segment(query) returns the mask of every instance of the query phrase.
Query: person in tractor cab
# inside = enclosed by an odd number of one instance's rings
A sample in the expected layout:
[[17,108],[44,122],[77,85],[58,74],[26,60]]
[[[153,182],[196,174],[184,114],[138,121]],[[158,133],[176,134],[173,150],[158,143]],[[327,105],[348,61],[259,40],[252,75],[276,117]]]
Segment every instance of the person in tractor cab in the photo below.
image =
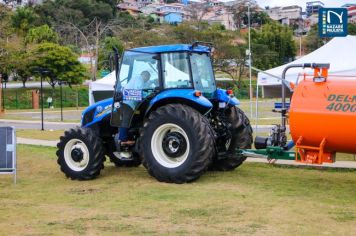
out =
[[[122,116],[122,123],[121,127],[119,127],[118,133],[115,137],[115,140],[117,145],[117,149],[120,150],[120,146],[124,146],[126,145],[128,146],[136,144],[134,143],[136,142],[132,140],[128,140],[128,133],[130,120],[133,112],[138,102],[137,101],[123,100],[121,103],[121,109],[123,109]],[[158,87],[158,81],[152,81],[150,80],[151,76],[150,72],[146,70],[141,72],[141,74],[129,80],[129,82],[124,86],[124,90],[127,89],[136,89],[138,90],[144,88],[153,88]],[[128,105],[130,108],[126,107]]]

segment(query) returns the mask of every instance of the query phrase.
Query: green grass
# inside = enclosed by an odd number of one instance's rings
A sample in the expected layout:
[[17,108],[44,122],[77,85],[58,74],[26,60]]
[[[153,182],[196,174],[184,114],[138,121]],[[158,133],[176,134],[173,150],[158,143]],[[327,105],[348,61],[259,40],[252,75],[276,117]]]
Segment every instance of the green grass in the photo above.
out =
[[55,141],[59,140],[60,136],[61,136],[64,134],[64,130],[56,130],[50,131],[44,130],[46,131],[37,130],[19,129],[20,130],[16,130],[16,133],[17,137],[33,139],[46,140],[51,140]]
[[0,221],[1,235],[165,235],[317,235],[321,234],[332,235],[356,235],[356,172],[346,171],[301,169],[297,168],[285,168],[262,164],[246,163],[232,172],[208,172],[197,181],[191,184],[177,185],[160,183],[150,177],[142,166],[138,168],[117,168],[108,163],[99,178],[93,181],[72,181],[64,178],[56,163],[54,148],[49,148],[18,145],[18,184],[13,186],[10,176],[0,176]]

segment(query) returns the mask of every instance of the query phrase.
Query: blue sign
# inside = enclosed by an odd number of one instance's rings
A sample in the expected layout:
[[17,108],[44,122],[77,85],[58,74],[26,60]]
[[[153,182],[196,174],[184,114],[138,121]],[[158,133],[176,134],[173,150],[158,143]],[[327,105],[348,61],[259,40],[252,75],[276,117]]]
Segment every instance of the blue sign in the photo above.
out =
[[123,92],[123,98],[124,100],[135,101],[142,101],[142,90],[132,89],[124,89]]
[[348,18],[348,13],[346,8],[320,8],[319,11],[319,36],[322,37],[343,37],[347,36],[348,32],[347,28]]

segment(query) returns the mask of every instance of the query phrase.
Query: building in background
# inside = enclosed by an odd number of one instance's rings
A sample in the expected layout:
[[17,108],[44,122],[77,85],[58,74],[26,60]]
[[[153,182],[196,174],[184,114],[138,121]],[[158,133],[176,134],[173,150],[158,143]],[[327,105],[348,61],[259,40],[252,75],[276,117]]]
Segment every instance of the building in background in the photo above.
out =
[[318,15],[319,9],[324,7],[324,3],[320,1],[312,1],[310,2],[306,2],[306,12],[308,17],[309,17],[313,15]]
[[31,5],[40,4],[44,1],[42,0],[0,0],[0,4],[4,4],[10,7],[10,8],[14,8],[22,6],[25,6],[31,4]]
[[296,5],[291,5],[293,6],[279,7],[275,7],[266,9],[265,11],[269,16],[272,19],[278,21],[283,24],[285,25],[289,25],[294,22],[298,20],[302,19],[302,9],[301,7]]
[[353,23],[356,24],[356,8],[356,4],[354,4],[355,6],[352,6],[348,7],[348,21],[349,23]]

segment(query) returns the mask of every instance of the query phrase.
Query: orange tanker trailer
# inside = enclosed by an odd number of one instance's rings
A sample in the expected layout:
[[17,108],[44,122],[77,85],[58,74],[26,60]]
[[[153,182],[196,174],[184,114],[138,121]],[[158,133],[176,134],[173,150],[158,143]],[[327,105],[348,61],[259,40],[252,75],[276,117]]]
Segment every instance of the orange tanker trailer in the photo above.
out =
[[[356,131],[356,79],[334,76],[328,76],[328,72],[329,64],[307,63],[287,66],[284,71],[282,77],[282,108],[280,112],[282,113],[282,124],[273,128],[270,137],[256,137],[255,142],[255,146],[257,150],[247,150],[243,152],[246,156],[251,156],[251,154],[261,154],[273,159],[294,159],[300,162],[315,164],[330,163],[335,161],[335,153],[339,152],[356,154],[356,141],[355,137]],[[289,110],[286,104],[285,89],[290,86],[284,79],[288,69],[293,67],[314,68],[314,76],[305,76],[302,80],[297,82],[292,96]],[[289,116],[289,124],[292,140],[287,144],[286,133],[286,123]],[[289,151],[294,147],[295,151]]]

